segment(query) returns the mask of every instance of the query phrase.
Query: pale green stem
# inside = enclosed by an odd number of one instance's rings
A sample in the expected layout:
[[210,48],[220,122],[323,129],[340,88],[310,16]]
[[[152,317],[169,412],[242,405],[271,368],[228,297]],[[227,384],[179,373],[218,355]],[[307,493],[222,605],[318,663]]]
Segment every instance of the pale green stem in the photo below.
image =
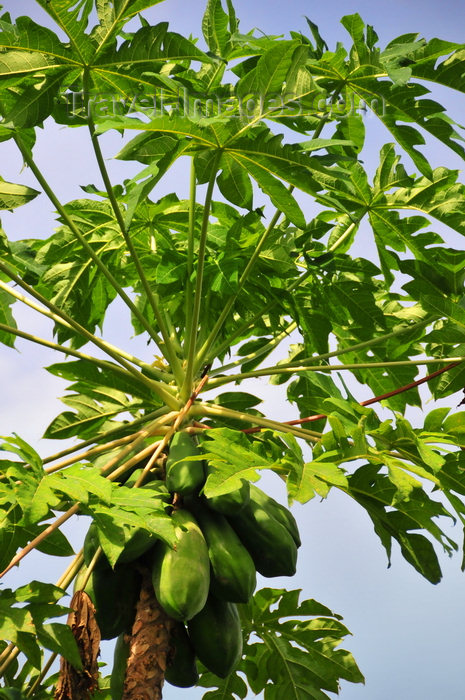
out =
[[[123,428],[119,427],[102,433],[90,439],[81,442],[76,445],[49,456],[43,459],[43,464],[45,464],[67,456],[99,441],[121,433]],[[164,406],[148,414],[133,420],[131,423],[124,427],[133,429],[132,428],[151,421],[167,413],[170,410]],[[138,433],[131,436],[135,438]]]
[[30,552],[69,519],[78,512],[81,504],[76,503],[59,517],[36,537],[32,540],[14,556],[8,565],[0,574],[0,578],[4,578],[2,577],[15,566]]
[[212,170],[208,184],[204,204],[202,222],[198,251],[198,258],[196,274],[196,281],[194,295],[194,300],[189,324],[190,330],[188,338],[185,380],[182,393],[182,397],[186,400],[191,395],[195,368],[196,347],[198,327],[202,296],[205,258],[209,219],[212,199],[216,179],[218,163],[222,152],[218,152],[215,161],[212,166]]
[[[168,313],[165,309],[162,309],[161,312],[164,318],[169,338],[173,348],[176,353],[180,356],[182,356],[182,347],[176,330]],[[182,372],[181,364],[178,356],[177,355],[176,359]]]
[[292,434],[308,441],[317,442],[321,439],[322,434],[317,432],[293,426],[287,424],[257,416],[216,405],[207,403],[195,404],[190,411],[191,415],[198,416],[216,418],[227,418],[234,419],[263,428]]
[[211,378],[219,374],[221,374],[233,368],[256,359],[270,352],[284,340],[288,338],[290,334],[297,328],[297,322],[292,322],[284,331],[257,350],[234,361],[210,371],[208,376]]
[[[175,378],[170,373],[160,370],[140,360],[136,357],[118,347],[113,345],[102,339],[99,339],[101,344],[135,365],[150,372],[152,376],[165,382],[168,382]],[[21,302],[57,323],[66,327],[74,330],[72,326],[61,317],[29,299],[10,286],[0,280],[0,288]]]
[[111,451],[117,447],[119,447],[133,441],[137,435],[137,433],[110,442],[90,449],[83,453],[69,457],[55,465],[44,468],[44,472],[48,474],[53,473],[73,464],[74,464],[83,460],[89,460],[90,457]]
[[361,218],[357,221],[353,222],[349,225],[341,236],[329,247],[328,251],[333,252],[350,236],[355,227],[359,226]]
[[[134,441],[124,448],[114,457],[101,468],[100,472],[103,474],[110,472],[111,479],[116,478],[117,473],[112,471],[113,469],[122,459],[133,451],[147,438],[157,434],[159,430],[163,428],[165,424],[175,419],[179,414],[179,412],[175,411],[167,414],[144,429],[140,431]],[[137,455],[135,459],[139,459],[139,455]],[[123,466],[127,469],[127,464]]]
[[[0,676],[2,676],[7,669],[8,667],[16,658],[19,655],[20,651],[14,644],[4,662],[1,664],[0,669]],[[7,649],[9,648],[8,646]]]
[[45,677],[58,656],[58,652],[53,652],[44,666],[39,675],[31,687],[26,694],[27,699],[28,698],[33,696],[36,689],[41,683]]
[[23,156],[25,162],[31,170],[44,191],[66,224],[84,249],[107,280],[144,328],[155,342],[159,339],[153,329],[141,312],[120,285],[112,274],[93,249],[67,212],[65,208],[58,199],[40,170],[31,156],[27,148],[23,145],[19,136],[16,134],[14,138]]
[[260,377],[281,374],[291,374],[301,372],[314,372],[321,371],[326,372],[346,370],[370,369],[374,368],[378,369],[402,366],[415,366],[433,364],[437,363],[446,364],[456,362],[462,362],[465,358],[463,357],[454,357],[450,358],[442,358],[418,360],[394,361],[366,363],[358,363],[342,365],[317,365],[313,366],[305,365],[299,365],[282,367],[278,365],[271,367],[258,370],[230,375],[226,377],[220,377],[209,381],[208,388],[214,388],[231,382],[240,381],[250,378]]
[[[298,360],[301,365],[311,364],[316,362],[321,361],[347,353],[357,351],[365,348],[370,347],[413,330],[423,327],[431,323],[435,317],[429,317],[422,321],[399,329],[375,338],[357,344],[319,355],[316,355],[306,359]],[[283,368],[295,366],[293,362],[288,362],[279,366]],[[239,331],[244,332],[245,329],[244,325]],[[227,349],[222,346],[221,350]]]
[[[73,357],[91,362],[97,366],[117,372],[123,375],[126,378],[134,376],[121,367],[110,362],[102,360],[65,346],[60,345],[37,336],[28,333],[17,328],[0,323],[0,330],[11,334],[29,341],[43,346]],[[146,386],[146,382],[142,381],[140,383]],[[137,374],[138,377],[143,375]]]
[[[0,270],[4,271],[9,277],[31,295],[42,303],[55,314],[67,322],[69,326],[79,334],[94,344],[111,357],[131,374],[136,377],[139,382],[143,382],[146,386],[152,390],[164,401],[172,408],[177,408],[179,403],[165,386],[159,382],[150,379],[139,372],[120,355],[117,349],[113,349],[106,343],[95,336],[54,304],[43,297],[14,273],[4,263],[0,262]],[[146,366],[151,369],[150,365]]]
[[5,659],[9,656],[12,651],[12,650],[16,648],[14,643],[10,643],[0,654],[0,664],[2,664]]
[[[207,356],[217,336],[228,316],[234,304],[258,258],[268,237],[277,224],[282,213],[281,211],[277,210],[271,220],[258,242],[253,254],[250,259],[239,280],[236,291],[229,297],[208,338],[198,352],[195,363],[197,368],[211,359]],[[288,191],[291,192],[295,188],[291,186]]]
[[195,171],[194,158],[191,159],[190,180],[189,207],[188,249],[187,247],[187,273],[186,286],[185,309],[185,317],[186,321],[185,336],[186,358],[189,353],[189,343],[190,339],[192,318],[190,313],[191,309],[191,302],[193,294],[192,278],[194,263],[195,231],[196,188],[196,176]]
[[158,303],[148,281],[134,245],[126,227],[122,213],[115,196],[102,153],[91,114],[88,115],[88,126],[95,155],[108,197],[126,245],[137,270],[141,282],[150,305],[152,309],[163,339],[163,344],[154,332],[152,336],[169,363],[176,378],[177,383],[180,387],[184,378],[179,361],[173,346]]
[[[316,355],[304,360],[300,360],[300,364],[312,363],[332,358],[350,352],[358,351],[367,347],[371,347],[375,345],[408,332],[425,326],[431,323],[434,319],[434,317],[428,317],[428,318],[414,324],[400,328],[387,334],[340,349],[319,355]],[[292,366],[293,362],[283,364],[283,367]]]
[[[258,315],[257,313],[252,320],[246,324],[243,324],[235,333],[224,341],[216,351],[216,356],[220,355],[224,350],[228,350],[231,346],[233,341],[243,333],[255,325],[256,321],[263,317],[267,310],[273,307],[274,302],[269,302]],[[219,319],[212,332],[210,337],[203,346],[200,351],[206,354],[214,341],[223,322],[219,323]],[[313,270],[308,270],[304,274],[292,283],[285,291],[289,293],[292,291],[313,273]],[[325,125],[329,118],[329,115],[325,115],[321,119],[317,127],[314,132],[313,137],[315,139],[319,137]],[[343,83],[332,92],[332,97],[337,96]],[[291,193],[295,186],[290,184],[289,190]],[[281,212],[276,212],[275,216],[278,215],[278,219]],[[236,296],[240,292],[239,288]],[[215,338],[212,337],[215,333]],[[248,128],[249,126],[243,128]]]

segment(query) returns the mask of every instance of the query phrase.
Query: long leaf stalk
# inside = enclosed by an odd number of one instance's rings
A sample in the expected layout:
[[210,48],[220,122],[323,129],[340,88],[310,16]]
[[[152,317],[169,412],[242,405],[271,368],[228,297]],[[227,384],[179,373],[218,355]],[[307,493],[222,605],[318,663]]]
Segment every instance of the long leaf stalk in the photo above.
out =
[[[430,381],[433,378],[454,368],[460,364],[459,362],[454,362],[420,379],[391,391],[360,402],[360,406],[369,406],[373,404],[410,390]],[[324,419],[328,416],[325,414],[313,414],[313,415],[284,422],[290,425],[299,425]],[[261,428],[252,428],[242,431],[248,433],[257,432]]]
[[114,481],[124,474],[130,469],[148,457],[150,457],[159,446],[162,441],[158,441],[151,444],[140,450],[138,453],[127,460],[108,475],[107,477],[110,481]]
[[75,514],[79,511],[81,503],[76,503],[71,507],[51,524],[36,537],[32,540],[14,556],[8,565],[0,574],[0,580],[4,576],[28,554],[46,539],[50,535],[60,527]]
[[[224,341],[216,350],[215,355],[217,356],[231,347],[233,341],[243,333],[254,326],[256,321],[260,320],[267,311],[273,307],[274,303],[272,302],[264,307],[262,311],[258,314],[249,322],[240,327],[235,333]],[[224,321],[220,317],[217,322],[209,337],[200,351],[206,354],[213,343]],[[286,291],[289,293],[293,291],[314,272],[312,270],[308,270],[300,276],[299,279],[294,281]],[[313,134],[313,139],[317,139],[320,135],[330,116],[325,114],[321,119]],[[333,92],[331,98],[334,99],[339,93],[344,84],[342,82]],[[251,259],[243,274],[248,274],[255,261]],[[273,225],[273,229],[279,219],[281,212],[277,211],[272,220],[277,216],[278,217]],[[238,289],[233,299],[233,303],[241,289],[242,285]],[[289,192],[293,192],[294,186],[289,185]],[[260,250],[257,250],[253,257],[258,257]],[[353,229],[344,235],[344,241]],[[243,131],[250,127],[250,123],[241,130]],[[339,239],[336,246],[340,245],[343,241]],[[264,240],[259,242],[259,247],[264,244]],[[236,133],[234,139],[239,135]],[[221,316],[225,315],[224,310]],[[267,235],[265,231],[265,241]]]
[[66,224],[98,268],[123,301],[128,307],[154,341],[156,343],[158,339],[157,335],[150,324],[128,295],[120,285],[107,267],[93,249],[67,212],[64,207],[58,199],[29,152],[22,142],[18,134],[15,134],[14,139],[23,156],[25,162],[30,168],[43,190],[50,200]]
[[41,670],[39,676],[35,680],[31,687],[26,693],[26,697],[28,698],[33,696],[36,690],[46,676],[51,667],[59,655],[57,652],[53,652]]
[[[132,240],[126,228],[124,218],[115,196],[102,153],[91,114],[89,112],[88,125],[92,144],[98,165],[108,197],[124,240],[138,273],[141,282],[148,300],[153,312],[163,339],[163,344],[160,340],[152,330],[152,337],[170,365],[179,386],[181,386],[184,378],[180,363],[173,345],[160,308],[157,300],[152,290]],[[87,71],[84,77],[84,84],[88,79]],[[86,87],[83,92],[87,92]]]
[[[117,470],[112,471],[115,466],[125,457],[138,448],[142,444],[144,440],[154,435],[159,434],[158,431],[163,430],[164,426],[174,420],[178,414],[178,412],[170,412],[147,427],[139,432],[133,442],[128,445],[120,451],[117,455],[112,458],[102,467],[100,471],[102,475],[109,473],[113,481],[117,476]],[[139,453],[131,459],[136,460],[132,463],[137,463],[141,458]],[[129,468],[126,463],[124,471],[125,471]],[[121,465],[118,469],[122,469]]]
[[[47,307],[50,311],[59,316],[68,323],[71,328],[91,342],[121,365],[131,374],[153,391],[169,406],[172,408],[178,407],[179,403],[168,388],[158,381],[153,380],[138,371],[121,356],[117,350],[112,348],[104,341],[100,339],[82,326],[66,313],[61,310],[54,304],[43,297],[14,273],[9,267],[0,261],[0,270],[6,273],[10,279],[19,285],[32,296],[37,299]],[[150,364],[146,366],[150,369]]]
[[193,296],[193,287],[192,278],[194,267],[195,234],[196,224],[196,185],[197,187],[194,159],[192,156],[191,161],[190,176],[189,199],[188,243],[187,248],[187,271],[186,282],[185,305],[185,316],[186,322],[184,346],[185,344],[185,358],[189,353],[189,344],[191,336],[191,332],[192,314],[190,313]]
[[280,374],[292,374],[300,372],[314,372],[321,371],[326,372],[348,370],[370,369],[374,368],[379,369],[403,366],[414,366],[442,363],[461,363],[465,358],[461,357],[451,357],[449,358],[440,358],[416,360],[394,361],[363,363],[332,365],[306,365],[302,364],[298,365],[282,367],[278,365],[267,368],[229,375],[225,377],[220,377],[211,380],[209,388],[215,388],[231,382],[240,381],[250,378],[269,376]]
[[[235,302],[250,274],[269,236],[274,230],[282,214],[281,210],[277,210],[273,216],[258,242],[253,254],[241,275],[234,293],[229,297],[208,338],[198,352],[195,363],[196,368],[208,362],[212,359],[209,355],[211,349]],[[290,193],[295,188],[292,186],[287,189]]]
[[66,590],[71,583],[79,572],[82,567],[84,560],[83,549],[81,549],[75,556],[72,561],[63,573],[58,580],[55,585],[60,588]]
[[134,485],[136,487],[142,485],[149,471],[162,452],[169,443],[171,439],[191,410],[195,400],[208,380],[208,375],[204,375],[195,389],[192,393],[185,405],[176,417],[172,426],[162,439],[142,472],[139,476]]
[[13,645],[8,654],[3,662],[0,666],[0,676],[3,675],[8,668],[11,663],[15,660],[20,653],[19,648],[15,645]]
[[299,428],[277,421],[228,408],[205,402],[205,403],[194,405],[191,410],[192,415],[198,417],[225,418],[233,419],[261,427],[265,429],[269,429],[280,432],[290,433],[296,436],[313,443],[317,442],[322,438],[322,433]]
[[297,329],[297,323],[292,321],[287,328],[274,338],[255,351],[243,356],[232,362],[214,369],[209,372],[209,376],[213,377],[224,372],[251,361],[268,354],[280,344],[283,340],[287,339],[292,332]]
[[[91,362],[95,365],[104,369],[109,369],[121,374],[127,378],[129,377],[133,378],[134,375],[125,370],[120,366],[73,349],[31,334],[14,327],[0,323],[0,331],[2,331],[40,345],[54,350],[66,355]],[[139,380],[139,383],[146,387],[146,382]],[[136,374],[143,376],[138,373]]]
[[[313,356],[299,361],[303,365],[325,360],[350,352],[354,352],[383,342],[416,329],[421,328],[431,323],[435,317],[428,317],[427,319],[408,326],[404,326],[396,330],[368,341],[364,341],[350,346],[326,353]],[[212,370],[209,375],[213,377],[224,371],[242,364],[250,359],[253,359],[258,356],[255,352],[226,365]],[[290,367],[294,366],[294,362],[288,362],[279,366],[284,367]],[[239,336],[248,328],[245,324],[238,331]],[[227,347],[222,345],[217,351],[221,352]],[[256,316],[254,320],[259,320]],[[256,352],[260,353],[261,349]]]
[[16,648],[16,645],[13,643],[9,643],[5,648],[0,654],[0,666],[4,661],[10,654],[12,650]]
[[[215,187],[218,164],[221,157],[221,151],[219,151],[214,161],[205,196],[201,228],[198,249],[198,257],[196,271],[196,280],[192,307],[188,306],[189,312],[186,319],[186,327],[190,329],[187,340],[186,353],[185,379],[182,391],[182,398],[186,401],[191,394],[192,390],[194,375],[196,368],[196,348],[198,328],[202,297],[204,269],[210,212],[214,188]],[[190,204],[195,208],[195,202]]]
[[[364,341],[344,348],[339,348],[333,351],[313,356],[299,361],[303,365],[322,361],[351,352],[355,352],[362,349],[371,347],[414,330],[427,326],[437,318],[430,316],[423,320],[410,325],[404,326],[388,333],[374,338],[368,341]],[[294,365],[290,362],[282,365],[284,367]]]
[[328,249],[329,252],[333,252],[344,243],[346,239],[350,237],[355,228],[359,226],[361,220],[361,216],[357,221],[353,221],[345,230],[339,237]]
[[97,446],[78,455],[75,455],[67,459],[63,460],[57,464],[44,468],[44,472],[48,474],[56,472],[66,467],[81,461],[109,451],[133,441],[137,434],[133,434],[107,443],[106,444]]
[[[62,317],[25,296],[9,285],[0,280],[0,288],[13,297],[43,315],[51,319],[56,323],[73,330],[77,330],[73,326]],[[174,377],[169,373],[158,369],[140,360],[136,357],[102,339],[98,339],[104,348],[108,348],[130,362],[136,365],[142,369],[148,369],[153,376],[165,382],[171,381]],[[36,298],[42,298],[46,304],[47,300],[36,292]],[[8,275],[10,273],[4,269]],[[16,278],[15,282],[21,278]],[[63,347],[67,350],[66,346]]]
[[[104,432],[84,441],[82,441],[75,445],[48,456],[42,460],[44,464],[60,459],[76,452],[88,446],[99,442],[99,440],[103,440],[118,434],[122,431],[121,426]],[[169,412],[168,408],[164,406],[146,415],[139,417],[125,427],[132,428],[145,423],[152,421]],[[138,432],[126,437],[135,438]]]

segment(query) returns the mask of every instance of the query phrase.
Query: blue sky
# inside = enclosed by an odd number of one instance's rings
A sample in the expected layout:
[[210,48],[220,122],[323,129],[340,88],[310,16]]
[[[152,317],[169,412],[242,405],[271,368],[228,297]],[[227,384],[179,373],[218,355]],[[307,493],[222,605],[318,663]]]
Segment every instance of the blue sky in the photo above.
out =
[[[463,660],[465,645],[464,579],[458,556],[451,560],[441,557],[444,580],[436,588],[419,577],[394,549],[392,567],[387,571],[385,555],[366,515],[344,496],[332,493],[326,502],[313,501],[295,508],[304,543],[300,551],[297,575],[293,579],[263,580],[262,585],[302,587],[304,597],[313,597],[344,616],[344,620],[354,636],[343,645],[352,651],[366,677],[366,687],[343,684],[342,700],[438,700],[463,700]],[[342,15],[357,12],[379,33],[381,45],[404,33],[417,32],[428,39],[435,36],[459,42],[465,40],[465,3],[454,0],[411,2],[396,0],[387,2],[328,0],[322,2],[291,0],[287,2],[238,0],[234,4],[244,32],[256,27],[268,34],[285,34],[292,29],[306,31],[305,14],[316,24],[332,49],[337,41],[347,42],[347,34],[338,21]],[[16,431],[37,446],[44,427],[63,407],[56,399],[63,391],[63,384],[39,368],[58,360],[43,348],[30,349],[18,342],[21,354],[0,345],[0,374],[3,395],[0,433]],[[71,144],[65,129],[40,133],[36,154],[64,201],[80,195],[79,185],[98,181],[86,140],[77,129]],[[169,20],[173,29],[198,36],[205,0],[167,0],[144,15],[152,22]],[[39,202],[2,217],[5,229],[18,237],[48,236],[54,224],[44,197]],[[19,175],[21,162],[9,144],[2,144],[2,176],[8,180],[35,183],[28,172]],[[2,4],[12,15],[27,14],[38,20],[44,16],[31,0],[10,0]],[[49,337],[48,324],[17,306],[19,327],[32,324],[33,332]],[[461,167],[456,158],[434,143],[426,151],[436,166]],[[114,309],[105,329],[110,341],[119,342],[120,309]],[[463,118],[465,102],[463,95],[443,96],[458,122]],[[202,692],[166,688],[165,700],[181,700],[202,698]],[[36,575],[41,560],[33,554],[22,575]],[[127,165],[113,161],[110,165],[113,177],[127,177]],[[121,147],[117,136],[105,137],[109,156]],[[373,124],[371,150],[379,147],[380,131]],[[267,481],[275,496],[285,497],[277,481]],[[12,587],[25,580],[16,571],[6,582]],[[55,569],[46,572],[55,581],[64,563],[57,560]],[[69,534],[78,547],[82,531],[82,525]],[[145,346],[136,339],[132,343],[133,352],[146,353]],[[176,183],[181,189],[186,181],[181,169],[176,172]],[[44,454],[54,451],[52,443],[40,449]],[[451,244],[462,247],[464,243],[451,236]],[[295,416],[290,408],[287,415],[279,414],[282,419]],[[451,536],[460,541],[457,525]],[[260,390],[267,395],[266,382],[261,382]],[[270,416],[277,408],[269,405]],[[436,94],[440,102],[444,93]]]

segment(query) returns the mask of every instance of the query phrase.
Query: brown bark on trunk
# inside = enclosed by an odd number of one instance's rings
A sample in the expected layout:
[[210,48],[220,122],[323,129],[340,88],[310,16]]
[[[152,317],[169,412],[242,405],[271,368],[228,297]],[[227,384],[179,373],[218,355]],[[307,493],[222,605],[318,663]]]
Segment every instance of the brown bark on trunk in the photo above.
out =
[[59,678],[54,696],[56,700],[90,700],[98,686],[98,669],[97,658],[99,653],[100,639],[100,632],[95,619],[95,609],[88,595],[83,591],[77,591],[72,598],[70,606],[72,610],[68,617],[68,623],[77,642],[82,663],[82,669],[77,671],[65,658],[61,658]]
[[130,638],[130,648],[127,666],[122,700],[162,700],[162,689],[167,662],[171,654],[171,632],[174,622],[164,611],[156,600],[149,571],[143,570],[140,596],[136,608],[136,614]]

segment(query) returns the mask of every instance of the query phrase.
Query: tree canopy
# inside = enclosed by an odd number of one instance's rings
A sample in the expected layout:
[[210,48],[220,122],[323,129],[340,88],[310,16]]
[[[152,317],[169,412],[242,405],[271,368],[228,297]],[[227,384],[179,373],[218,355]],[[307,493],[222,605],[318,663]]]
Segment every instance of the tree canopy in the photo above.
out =
[[[14,143],[37,186],[0,180],[0,209],[12,210],[43,196],[56,214],[57,228],[46,238],[12,239],[0,228],[0,341],[12,348],[17,337],[50,348],[48,372],[69,382],[62,412],[45,429],[44,438],[73,441],[54,455],[41,455],[21,437],[21,427],[0,445],[0,575],[6,584],[0,589],[0,672],[4,680],[0,698],[114,698],[108,673],[98,674],[95,641],[104,627],[83,604],[66,625],[69,587],[85,571],[80,593],[104,563],[113,574],[123,568],[140,573],[135,597],[146,595],[147,552],[133,556],[135,535],[157,552],[177,552],[187,527],[177,525],[176,514],[255,487],[265,469],[281,477],[290,505],[341,491],[366,511],[389,561],[396,542],[406,561],[433,585],[442,579],[437,550],[465,555],[464,543],[453,541],[443,523],[455,520],[465,526],[465,420],[457,399],[465,384],[465,252],[448,244],[447,230],[463,236],[464,187],[454,169],[431,167],[421,146],[435,139],[462,159],[465,155],[461,130],[435,96],[435,86],[465,92],[465,46],[406,33],[381,48],[375,30],[356,13],[342,18],[349,44],[330,46],[309,18],[307,31],[272,37],[242,30],[231,0],[207,0],[200,41],[171,31],[167,22],[149,23],[143,13],[164,0],[36,0],[52,21],[43,27],[25,15],[13,22],[7,13],[0,18],[0,141]],[[236,666],[221,679],[200,657],[198,683],[209,700],[264,693],[265,698],[329,698],[343,679],[358,684],[364,679],[351,653],[338,647],[349,632],[336,612],[296,591],[266,587],[237,605],[243,644]],[[83,184],[81,198],[62,202],[35,151],[38,129],[65,126],[70,141],[84,129],[91,144],[101,181]],[[48,557],[73,557],[56,585],[30,580],[15,590],[8,588],[8,572],[35,548]],[[124,333],[146,338],[146,352],[139,357],[109,342],[102,330],[110,306],[119,302]],[[202,481],[184,494],[185,482],[169,482],[176,435],[187,435],[198,452],[187,456],[189,480],[199,467]],[[61,527],[78,513],[91,517],[95,549],[74,552]],[[374,174],[364,164],[368,113],[386,130]],[[291,404],[297,418],[287,422],[265,416],[259,381],[268,377],[278,405]],[[418,386],[426,384],[433,398],[453,397],[450,408],[433,408],[418,426],[408,419],[408,406],[422,407]],[[50,321],[50,338],[16,324],[14,311],[22,303]],[[190,171],[186,192],[158,193],[179,161]],[[139,169],[121,182],[113,181],[107,161],[109,155]],[[263,551],[278,552],[270,542],[255,553],[253,541],[246,544],[259,573],[275,571],[263,562]],[[109,132],[123,135],[122,147],[116,155],[103,150]],[[236,513],[226,514],[244,544],[247,537]],[[278,538],[299,540],[287,519]],[[125,628],[132,659],[137,632]],[[361,384],[373,397],[361,402],[356,391]],[[172,648],[171,622],[163,622]],[[124,698],[132,697],[123,673]],[[52,664],[62,654],[60,671]]]

